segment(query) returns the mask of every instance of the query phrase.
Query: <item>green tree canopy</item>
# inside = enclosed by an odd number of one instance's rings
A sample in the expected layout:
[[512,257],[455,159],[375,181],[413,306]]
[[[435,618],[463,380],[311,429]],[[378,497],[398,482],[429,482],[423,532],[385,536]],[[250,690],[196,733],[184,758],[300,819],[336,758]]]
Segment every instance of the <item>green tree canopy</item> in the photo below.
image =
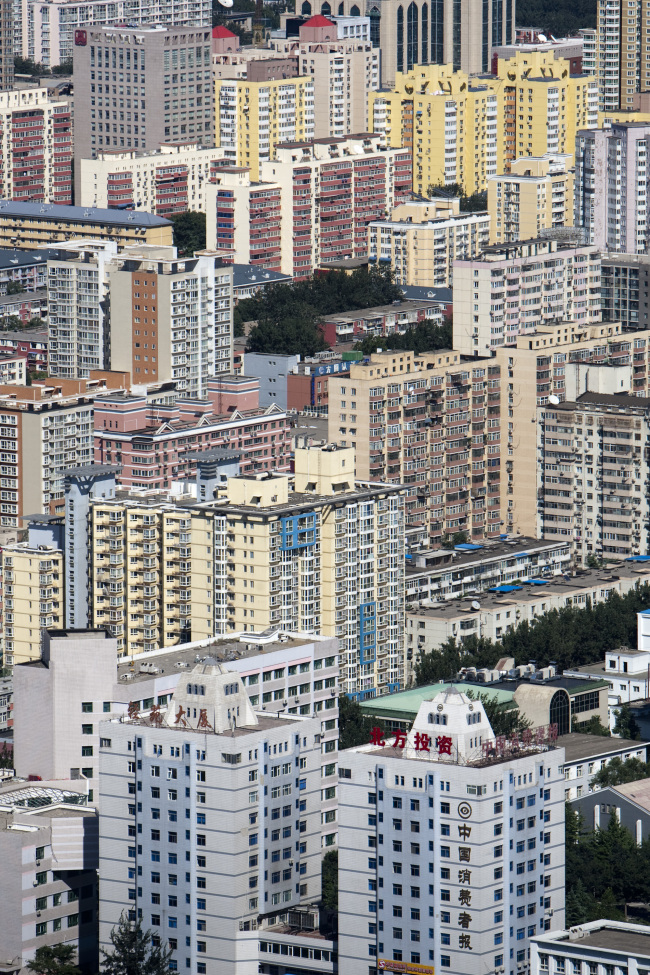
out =
[[614,729],[615,734],[623,738],[634,740],[639,740],[641,736],[639,727],[628,704],[624,704],[614,712],[616,719]]
[[[524,621],[506,633],[496,642],[483,638],[470,637],[458,645],[452,640],[429,652],[421,654],[415,665],[416,684],[420,685],[455,675],[461,666],[492,667],[501,657],[514,657],[516,665],[525,664],[531,659],[535,659],[539,667],[547,666],[551,660],[556,661],[560,670],[577,667],[604,658],[605,653],[621,646],[634,646],[637,638],[637,613],[650,605],[650,587],[647,583],[621,596],[613,592],[607,600],[594,606],[588,601],[585,607],[566,606],[559,610],[555,609],[532,621]],[[638,736],[639,730],[628,706],[624,704],[620,709],[619,726],[615,733],[631,738]]]
[[306,281],[272,285],[257,295],[239,302],[235,310],[235,329],[241,333],[242,323],[252,321],[256,322],[248,337],[247,350],[253,352],[311,355],[328,347],[318,326],[319,318],[336,313],[393,303],[403,298],[402,292],[393,282],[390,269],[361,268],[348,275],[342,271],[330,271],[316,275]]
[[517,7],[517,23],[538,28],[548,34],[552,34],[556,37],[573,36],[582,28],[597,27],[597,5],[596,0],[574,0],[570,3],[566,0],[519,0]]
[[129,921],[124,911],[117,926],[112,929],[110,939],[113,946],[112,951],[107,952],[101,948],[102,959],[101,966],[103,975],[168,975],[170,961],[172,954],[171,950],[153,942],[151,932],[143,930],[141,920]]
[[601,787],[614,786],[631,782],[650,777],[650,764],[633,757],[624,761],[620,758],[614,757],[593,776],[591,783],[592,787],[595,785]]
[[357,701],[345,695],[340,695],[339,700],[339,746],[341,750],[368,743],[372,728],[376,726],[380,726],[380,722],[375,719],[365,715]]
[[76,951],[75,946],[68,944],[59,944],[50,946],[42,946],[37,949],[33,960],[27,963],[26,967],[35,975],[81,975],[80,969],[74,962]]
[[412,351],[417,354],[446,348],[451,349],[453,345],[453,325],[451,315],[444,320],[442,325],[438,325],[429,320],[422,321],[403,332],[397,332],[382,336],[367,336],[360,342],[355,345],[355,349],[360,351],[365,355],[370,355],[378,349]]
[[7,283],[6,292],[8,295],[15,294],[25,293],[25,289],[22,283],[18,280],[11,280]]
[[334,911],[338,911],[338,850],[329,850],[322,859],[321,869],[322,877],[322,903],[325,908]]
[[196,250],[203,250],[206,246],[206,214],[202,212],[186,211],[181,213],[172,214],[170,218],[173,224],[173,243],[177,247],[179,256],[192,256]]

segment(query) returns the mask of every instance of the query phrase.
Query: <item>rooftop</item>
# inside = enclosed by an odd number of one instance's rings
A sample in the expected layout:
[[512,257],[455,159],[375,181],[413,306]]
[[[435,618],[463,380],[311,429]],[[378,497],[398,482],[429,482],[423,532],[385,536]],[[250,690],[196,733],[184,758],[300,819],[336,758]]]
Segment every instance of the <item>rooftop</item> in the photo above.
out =
[[265,655],[284,649],[308,648],[314,643],[325,642],[325,638],[288,634],[280,630],[266,634],[243,634],[239,637],[217,638],[209,643],[205,642],[198,648],[193,644],[141,654],[132,659],[122,658],[118,664],[118,681],[125,683],[134,683],[149,680],[158,673],[188,672],[206,656],[212,657],[219,663],[226,664],[235,660],[253,658],[257,661]]
[[646,743],[627,739],[610,737],[602,737],[594,735],[577,733],[571,733],[557,737],[557,746],[565,748],[565,758],[567,762],[571,762],[609,754],[634,748],[645,747]]
[[64,260],[68,257],[74,257],[78,256],[67,251],[61,248],[42,248],[37,250],[0,249],[0,269],[8,269],[41,264],[46,264],[48,260]]
[[587,935],[579,940],[578,945],[582,947],[620,952],[627,956],[631,955],[639,957],[650,958],[650,928],[642,929],[638,925],[638,930],[632,931],[628,929],[623,931],[606,928]]
[[542,552],[549,552],[566,547],[563,542],[554,542],[537,539],[527,536],[516,536],[511,538],[493,542],[487,542],[472,551],[452,549],[423,550],[415,553],[407,561],[406,575],[422,575],[434,568],[445,568],[454,569],[466,566],[482,564],[491,560],[507,558],[515,559]]
[[650,778],[643,779],[616,786],[611,786],[612,790],[623,797],[632,801],[639,806],[650,812]]
[[7,217],[18,219],[32,218],[37,220],[95,224],[118,226],[158,227],[171,226],[171,221],[147,212],[137,211],[118,211],[114,209],[34,203],[26,203],[0,199],[0,218]]
[[23,302],[47,302],[47,289],[39,289],[29,292],[23,292],[15,294],[8,294],[0,296],[0,305],[11,305]]
[[321,317],[319,321],[326,322],[337,322],[356,321],[365,318],[381,317],[392,314],[397,315],[432,307],[436,304],[436,300],[424,300],[422,301],[407,301],[397,302],[387,305],[349,311]]
[[433,300],[448,303],[453,302],[453,292],[451,288],[441,287],[425,287],[400,285],[405,300],[412,301]]
[[233,290],[255,284],[263,285],[277,283],[291,283],[293,279],[288,275],[247,264],[233,264]]

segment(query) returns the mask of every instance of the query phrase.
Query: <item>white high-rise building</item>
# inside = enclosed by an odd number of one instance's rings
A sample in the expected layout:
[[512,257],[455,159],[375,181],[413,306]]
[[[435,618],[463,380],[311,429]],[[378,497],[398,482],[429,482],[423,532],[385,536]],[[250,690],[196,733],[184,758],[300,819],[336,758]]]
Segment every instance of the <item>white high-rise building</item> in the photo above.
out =
[[[321,889],[320,839],[321,718],[255,713],[240,677],[207,656],[181,679],[166,710],[154,706],[142,717],[132,709],[129,720],[102,723],[100,745],[100,792],[103,805],[100,829],[100,944],[106,948],[110,933],[125,907],[173,951],[171,970],[245,975],[278,969],[260,966],[267,954],[295,955],[296,940],[291,934],[282,939],[282,922],[319,900]],[[307,942],[320,952],[308,971],[331,972],[331,943],[317,937]],[[283,951],[267,947],[278,938],[286,943]]]
[[423,701],[410,732],[383,739],[380,729],[373,729],[371,743],[339,753],[339,964],[342,972],[364,973],[416,971],[422,975],[448,971],[452,975],[474,975],[478,973],[519,973],[528,971],[530,939],[540,932],[562,928],[564,920],[564,749],[554,747],[555,727],[526,732],[518,742],[495,738],[481,702],[451,689],[433,701]]

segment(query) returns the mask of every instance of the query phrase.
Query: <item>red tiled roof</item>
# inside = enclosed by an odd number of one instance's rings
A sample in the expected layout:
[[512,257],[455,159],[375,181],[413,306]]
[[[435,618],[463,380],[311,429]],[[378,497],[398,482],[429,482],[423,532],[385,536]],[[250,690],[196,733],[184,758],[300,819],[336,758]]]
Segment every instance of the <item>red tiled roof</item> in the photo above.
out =
[[223,26],[217,26],[212,29],[212,38],[222,38],[235,37],[236,35]]
[[335,27],[334,23],[322,15],[318,14],[313,16],[301,26],[320,27],[326,26]]

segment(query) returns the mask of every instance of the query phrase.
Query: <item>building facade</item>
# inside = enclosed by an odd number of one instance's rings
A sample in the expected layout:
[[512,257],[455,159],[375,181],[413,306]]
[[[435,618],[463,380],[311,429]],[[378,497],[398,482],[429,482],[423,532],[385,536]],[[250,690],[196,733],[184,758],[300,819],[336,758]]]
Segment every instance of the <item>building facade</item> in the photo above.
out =
[[[176,966],[202,973],[230,968],[246,975],[259,972],[262,930],[274,927],[280,917],[320,899],[320,719],[296,716],[270,716],[254,711],[240,677],[208,657],[181,680],[165,712],[156,708],[129,721],[101,723],[100,768],[101,821],[100,834],[100,945],[108,946],[111,928],[117,924],[126,904],[135,919],[142,910],[143,920],[171,948]],[[134,803],[139,791],[146,797],[142,809]],[[190,811],[189,820],[181,819],[183,800]],[[319,965],[311,970],[332,971]]]
[[510,243],[538,238],[543,230],[572,226],[574,203],[573,190],[574,172],[568,168],[568,156],[547,154],[542,157],[523,157],[511,162],[510,174],[500,174],[487,180],[488,210],[490,217],[490,243]]
[[373,732],[373,743],[349,749],[339,756],[339,964],[347,971],[381,972],[416,971],[429,974],[446,968],[455,975],[481,970],[528,971],[530,940],[540,932],[562,927],[564,915],[564,840],[563,749],[554,746],[553,726],[514,750],[504,741],[498,746],[482,705],[452,689],[421,706],[410,730],[384,737],[379,729]]
[[[373,220],[382,219],[399,203],[411,197],[411,154],[400,150],[382,148],[382,138],[372,133],[342,139],[328,139],[278,146],[274,159],[261,165],[261,182],[255,186],[250,172],[233,171],[223,180],[219,173],[216,184],[207,186],[207,246],[237,262],[255,263],[287,274],[298,280],[311,276],[318,267],[346,258],[366,257],[368,252],[368,226]],[[239,224],[238,218],[250,201],[250,214]],[[260,242],[268,233],[269,245],[265,246]],[[253,211],[252,190],[257,194]],[[249,229],[254,242],[246,239]],[[263,224],[268,217],[268,230]]]
[[111,269],[109,275],[110,308],[110,361],[112,369],[128,371],[135,383],[174,381],[182,394],[201,398],[207,391],[209,380],[218,374],[232,372],[232,269],[212,253],[203,252],[192,258],[177,259],[175,247],[149,248],[130,248]]
[[648,310],[645,306],[650,290],[650,258],[646,255],[613,255],[603,254],[601,264],[601,299],[603,320],[619,321],[625,329],[632,330],[647,328],[650,320]]
[[78,197],[81,206],[103,207],[122,209],[139,206],[146,211],[164,217],[176,212],[205,211],[205,198],[203,185],[212,179],[225,154],[221,148],[205,148],[199,144],[183,143],[176,145],[161,145],[159,149],[151,151],[98,152],[95,158],[80,159],[80,181]]
[[22,6],[20,30],[22,47],[17,53],[49,68],[72,61],[75,47],[75,32],[105,25],[126,24],[133,26],[160,25],[171,27],[186,25],[201,26],[210,23],[211,9],[207,0],[174,0],[170,4],[158,1],[144,3],[139,0],[114,0],[110,4],[103,0],[46,0],[29,0]]
[[107,209],[77,207],[73,206],[6,201],[0,201],[0,245],[7,249],[36,250],[59,246],[77,237],[116,241],[119,250],[130,244],[172,245],[172,225],[170,221],[149,213],[125,212]]
[[[15,666],[40,660],[43,648],[43,634],[45,629],[62,627],[64,620],[63,585],[64,579],[62,552],[57,547],[23,543],[4,548],[1,554],[2,644],[3,666]],[[30,722],[31,706],[23,701],[24,709],[20,713],[19,726],[26,720]],[[66,778],[71,774],[67,770],[65,775],[47,775],[41,777]]]
[[650,941],[645,925],[605,920],[597,920],[566,930],[562,930],[536,937],[531,944],[531,975],[547,975],[551,970],[551,963],[557,968],[564,965],[566,970],[611,969],[615,971],[630,970],[642,970],[650,963]]
[[[74,49],[75,101],[75,177],[77,186],[81,185],[80,159],[96,157],[97,152],[119,149],[156,149],[162,144],[183,141],[210,146],[214,144],[214,116],[211,80],[211,31],[209,27],[169,28],[153,26],[140,28],[126,27],[97,27],[86,31]],[[127,90],[119,105],[113,103],[110,81],[114,72]],[[186,82],[178,81],[184,74]]]
[[14,79],[14,50],[12,22],[13,18],[13,0],[3,0],[0,12],[0,90],[4,91],[9,90],[13,87]]
[[[247,76],[241,79],[216,79],[215,84],[215,140],[222,149],[224,157],[231,165],[249,168],[252,181],[260,180],[260,164],[276,158],[277,145],[285,143],[301,143],[314,138],[314,82],[311,77],[290,77],[268,80],[253,80]],[[249,63],[248,72],[253,70]]]
[[72,203],[72,110],[70,102],[53,95],[45,88],[0,90],[0,198],[24,202],[34,201],[63,205]]
[[465,356],[481,356],[493,354],[498,347],[514,345],[518,336],[532,334],[548,323],[563,319],[584,328],[601,320],[600,297],[600,255],[597,246],[583,246],[539,238],[535,240],[490,246],[476,259],[455,261],[454,272],[456,285],[454,307],[456,349]]
[[514,0],[500,0],[490,5],[481,6],[476,1],[461,8],[447,1],[430,13],[428,4],[416,0],[407,8],[396,0],[370,0],[360,7],[356,0],[344,0],[336,6],[325,0],[296,0],[295,11],[304,15],[319,14],[329,17],[333,12],[340,16],[355,17],[365,13],[370,19],[372,44],[381,49],[381,86],[389,86],[394,83],[397,73],[410,70],[416,65],[439,64],[453,64],[454,69],[476,74],[489,70],[493,48],[514,41],[515,9]]
[[464,531],[474,540],[500,534],[501,504],[501,374],[499,366],[483,362],[468,368],[457,353],[445,350],[418,356],[411,352],[377,352],[359,363],[351,363],[350,374],[329,384],[328,439],[355,448],[357,477],[403,485],[406,489],[406,531],[410,549],[439,545],[444,536]]
[[608,127],[579,132],[576,141],[575,196],[575,224],[585,228],[589,241],[603,251],[618,253],[642,254],[646,252],[650,238],[647,214],[647,155],[650,136],[650,124],[646,123],[615,123]]
[[574,402],[563,402],[556,406],[549,403],[538,409],[538,521],[540,537],[570,539],[577,558],[583,563],[591,553],[606,558],[624,558],[647,552],[650,541],[650,512],[645,487],[650,475],[644,448],[650,434],[650,399],[633,395],[585,393]]
[[489,242],[490,212],[460,213],[460,199],[435,197],[429,201],[413,201],[401,204],[394,208],[389,219],[368,224],[368,254],[370,262],[390,263],[397,285],[451,287],[453,283],[453,264],[456,259],[468,260],[476,257]]
[[598,124],[597,84],[592,76],[571,74],[569,61],[555,58],[552,52],[533,51],[505,59],[498,58],[492,74],[471,77],[448,62],[410,69],[398,74],[391,91],[373,92],[370,96],[374,131],[382,134],[389,145],[411,149],[413,159],[413,189],[426,196],[430,185],[458,183],[467,195],[486,190],[488,178],[510,170],[511,162],[523,156],[542,156],[548,153],[568,155],[572,166],[577,130]]

